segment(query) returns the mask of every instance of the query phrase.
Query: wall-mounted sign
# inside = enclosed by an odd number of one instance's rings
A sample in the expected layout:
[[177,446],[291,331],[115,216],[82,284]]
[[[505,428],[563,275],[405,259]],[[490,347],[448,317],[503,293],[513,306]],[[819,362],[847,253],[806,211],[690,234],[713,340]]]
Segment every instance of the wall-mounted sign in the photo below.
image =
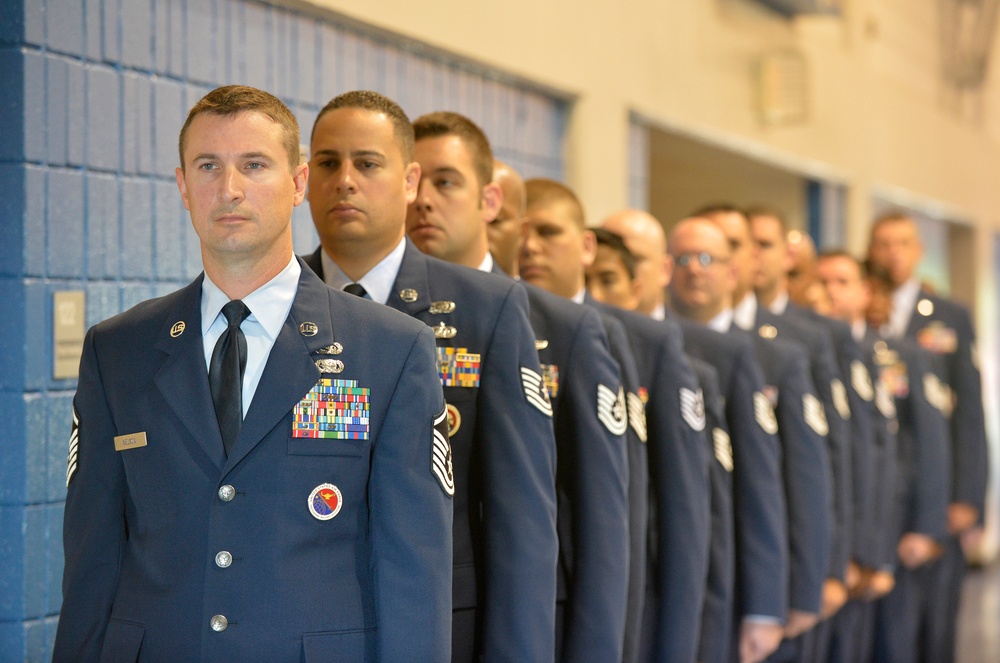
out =
[[53,295],[53,379],[70,379],[78,377],[80,360],[86,331],[85,326],[85,291],[59,291]]

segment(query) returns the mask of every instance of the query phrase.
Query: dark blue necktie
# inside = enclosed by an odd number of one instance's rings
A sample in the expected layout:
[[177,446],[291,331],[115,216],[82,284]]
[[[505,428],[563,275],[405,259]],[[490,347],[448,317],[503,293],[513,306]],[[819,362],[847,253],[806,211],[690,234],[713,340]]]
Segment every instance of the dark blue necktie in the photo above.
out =
[[343,288],[344,291],[350,294],[365,298],[368,295],[364,287],[358,283],[350,283]]
[[222,312],[228,322],[228,326],[218,340],[212,354],[209,372],[210,387],[226,455],[228,456],[238,437],[242,421],[242,383],[247,361],[247,344],[240,325],[251,313],[241,300],[232,300],[223,307]]

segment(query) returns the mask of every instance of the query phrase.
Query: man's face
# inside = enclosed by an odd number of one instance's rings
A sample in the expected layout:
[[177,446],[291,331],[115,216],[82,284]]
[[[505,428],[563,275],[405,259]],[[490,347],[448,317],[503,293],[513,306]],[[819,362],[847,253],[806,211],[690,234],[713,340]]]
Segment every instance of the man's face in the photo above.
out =
[[648,315],[664,302],[664,292],[668,282],[667,259],[662,228],[655,219],[645,214],[632,211],[611,216],[601,224],[604,228],[621,236],[635,260],[635,276],[634,283],[638,299],[637,310]]
[[447,261],[459,263],[475,248],[482,237],[484,226],[492,216],[488,205],[484,205],[483,184],[478,181],[468,149],[458,136],[451,135],[422,139],[416,143],[415,160],[420,164],[421,178],[417,197],[408,207],[406,221],[407,233],[421,251]]
[[202,113],[196,116],[189,126],[185,145],[184,168],[176,168],[176,179],[184,206],[190,213],[193,226],[200,239],[204,261],[225,263],[248,258],[280,258],[291,251],[291,212],[303,200],[308,169],[304,164],[291,168],[282,128],[263,113],[244,111],[230,116]]
[[[587,235],[573,217],[568,204],[562,201],[531,206],[527,210],[522,232],[523,236],[519,254],[518,269],[522,279],[555,294],[568,298],[574,297],[583,286],[583,273],[586,266],[593,258],[593,250],[588,246]],[[593,240],[592,234],[588,237]]]
[[744,216],[737,212],[723,212],[710,215],[712,219],[723,232],[728,242],[730,258],[736,279],[733,289],[734,303],[738,303],[751,290],[757,263],[756,249],[752,241],[748,224]]
[[416,196],[420,170],[418,164],[405,162],[390,119],[385,114],[358,108],[342,108],[324,114],[316,124],[312,139],[308,194],[313,220],[324,247],[352,245],[364,251],[391,249],[402,239],[407,206]]
[[502,269],[512,275],[517,275],[517,257],[524,218],[524,185],[510,176],[503,176],[496,180],[502,190],[503,202],[494,220],[488,224],[487,229],[490,251]]
[[820,257],[817,267],[817,276],[825,291],[830,306],[829,313],[832,317],[849,322],[853,322],[862,318],[870,300],[868,285],[862,278],[859,266],[853,259],[841,256]]
[[757,266],[753,276],[753,288],[757,291],[773,292],[775,288],[783,287],[785,278],[791,266],[791,262],[781,225],[779,220],[769,215],[754,216],[751,222],[751,233],[757,256]]
[[619,253],[607,245],[598,244],[594,262],[586,271],[586,287],[595,300],[629,310],[634,310],[638,304],[638,299],[635,284],[631,278]]
[[875,267],[880,268],[886,272],[897,287],[911,278],[924,252],[915,223],[910,218],[884,222],[874,231],[870,248],[870,256]]
[[[734,281],[734,271],[730,262],[728,242],[716,226],[707,222],[682,222],[671,235],[669,250],[675,264],[669,288],[673,308],[683,316],[693,318],[705,322],[728,306]],[[703,265],[702,260],[708,261],[709,265]]]

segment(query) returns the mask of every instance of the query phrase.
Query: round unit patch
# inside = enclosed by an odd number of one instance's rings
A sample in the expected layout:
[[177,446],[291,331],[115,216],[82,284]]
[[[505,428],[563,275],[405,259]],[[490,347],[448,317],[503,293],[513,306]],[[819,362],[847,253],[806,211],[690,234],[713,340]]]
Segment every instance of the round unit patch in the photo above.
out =
[[461,424],[461,416],[460,412],[456,406],[450,403],[446,403],[447,415],[448,431],[449,437],[453,437],[459,431]]
[[324,521],[332,519],[340,512],[342,505],[342,496],[341,491],[334,485],[327,482],[316,487],[310,494],[308,500],[308,507],[310,512],[316,519]]

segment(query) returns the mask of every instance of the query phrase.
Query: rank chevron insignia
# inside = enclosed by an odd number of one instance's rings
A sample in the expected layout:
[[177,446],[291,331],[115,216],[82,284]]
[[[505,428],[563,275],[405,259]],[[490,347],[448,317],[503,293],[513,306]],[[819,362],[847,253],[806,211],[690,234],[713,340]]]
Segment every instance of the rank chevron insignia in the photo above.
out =
[[552,405],[542,377],[540,374],[527,367],[521,367],[520,371],[525,395],[528,402],[538,409],[547,416],[552,417]]
[[753,394],[753,402],[756,421],[763,430],[769,434],[773,435],[777,433],[778,429],[778,424],[772,407],[767,397],[764,393],[758,391]]
[[627,425],[627,418],[624,394],[624,390],[619,386],[617,394],[609,388],[602,384],[598,384],[597,391],[597,414],[599,419],[613,435],[621,435],[625,433]]
[[647,442],[647,428],[645,410],[645,406],[639,395],[629,392],[626,396],[629,422],[641,442]]
[[853,360],[850,364],[852,385],[856,392],[866,401],[872,401],[874,397],[874,391],[870,375],[863,363],[857,360]]
[[716,459],[727,472],[732,472],[734,468],[733,455],[731,441],[729,434],[722,428],[717,427],[713,429],[713,446]]
[[694,430],[700,432],[705,428],[705,412],[703,396],[701,388],[696,391],[685,388],[681,388],[679,392],[681,414],[687,424]]
[[811,393],[805,393],[803,396],[803,415],[806,422],[818,435],[823,436],[828,435],[829,431],[828,423],[823,406],[817,397]]
[[448,408],[446,408],[435,418],[432,437],[431,454],[431,472],[437,479],[445,493],[449,496],[454,496],[455,486],[453,470],[452,454],[448,432]]
[[67,489],[77,469],[78,463],[79,427],[80,420],[74,406],[71,432],[69,442],[67,462],[66,483]]

